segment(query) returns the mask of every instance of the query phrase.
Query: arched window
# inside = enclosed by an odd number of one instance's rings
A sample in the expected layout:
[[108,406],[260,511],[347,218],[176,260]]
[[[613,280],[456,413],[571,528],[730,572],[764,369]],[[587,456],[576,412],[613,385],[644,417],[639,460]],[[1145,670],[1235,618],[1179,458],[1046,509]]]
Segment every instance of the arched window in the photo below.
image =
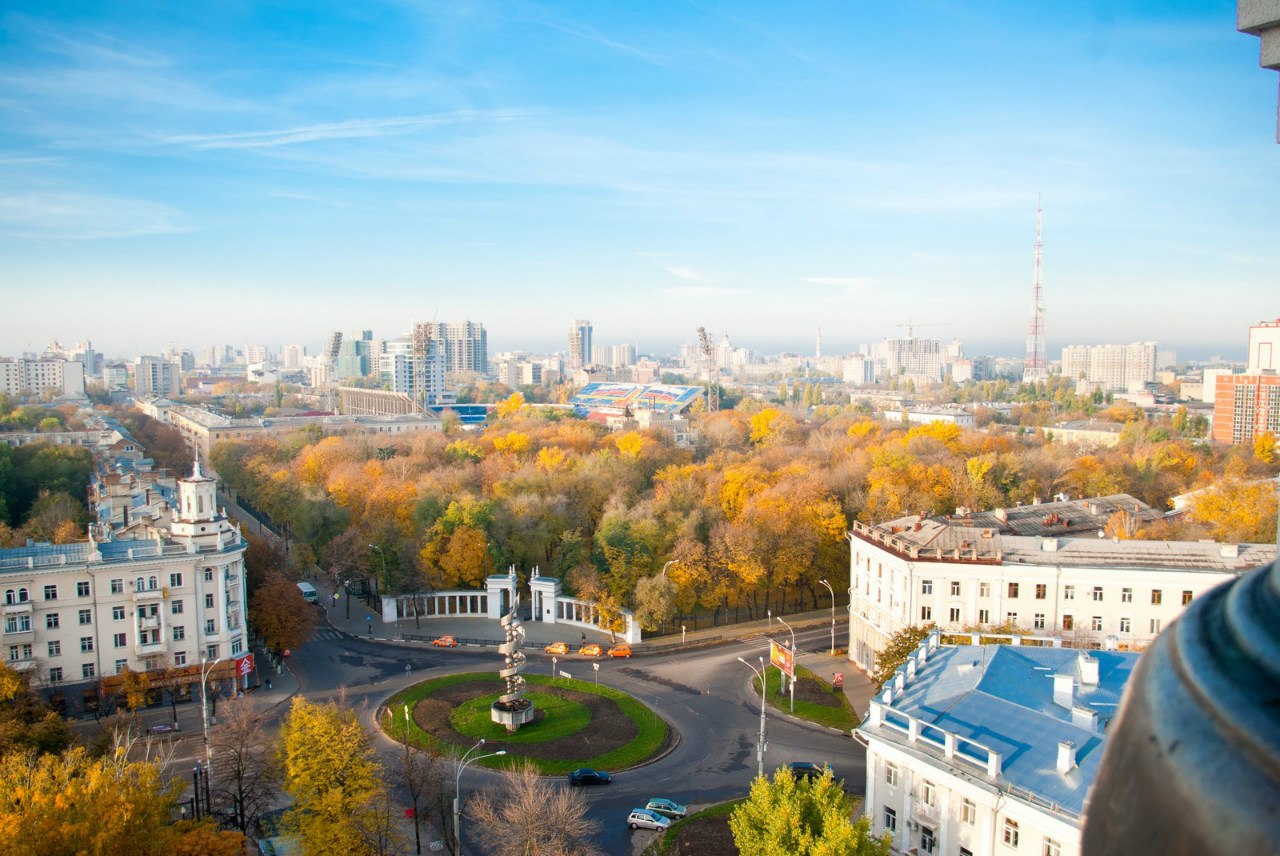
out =
[[204,510],[203,501],[203,494],[197,496],[197,513],[203,514]]
[[138,577],[135,581],[135,589],[137,592],[141,592],[145,591],[145,581],[143,577]]
[[27,588],[23,587],[18,589],[18,603],[26,603],[29,599],[29,593]]
[[148,590],[156,590],[158,587],[158,578],[155,576],[150,576],[148,579]]
[[15,590],[10,589],[6,590],[5,597],[5,604],[12,605],[17,603]]

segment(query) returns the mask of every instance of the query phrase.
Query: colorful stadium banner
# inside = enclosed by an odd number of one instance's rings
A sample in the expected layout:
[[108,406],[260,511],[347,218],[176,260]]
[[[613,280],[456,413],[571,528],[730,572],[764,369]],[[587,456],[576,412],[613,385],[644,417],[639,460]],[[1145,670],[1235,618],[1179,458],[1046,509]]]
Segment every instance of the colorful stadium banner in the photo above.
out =
[[642,384],[597,382],[585,385],[570,401],[580,415],[603,409],[618,410],[629,408],[633,410],[648,409],[674,414],[682,411],[704,392],[701,387],[658,384]]
[[794,655],[792,651],[776,642],[771,640],[770,662],[790,677],[794,677]]

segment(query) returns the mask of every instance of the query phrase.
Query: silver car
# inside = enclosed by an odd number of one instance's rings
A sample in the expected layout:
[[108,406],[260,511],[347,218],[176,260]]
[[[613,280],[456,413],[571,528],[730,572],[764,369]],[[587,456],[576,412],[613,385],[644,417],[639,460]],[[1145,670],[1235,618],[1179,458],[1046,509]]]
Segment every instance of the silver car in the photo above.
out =
[[636,808],[631,811],[628,818],[628,825],[633,830],[642,828],[660,831],[666,830],[671,823],[670,819],[662,816],[653,811],[646,809]]

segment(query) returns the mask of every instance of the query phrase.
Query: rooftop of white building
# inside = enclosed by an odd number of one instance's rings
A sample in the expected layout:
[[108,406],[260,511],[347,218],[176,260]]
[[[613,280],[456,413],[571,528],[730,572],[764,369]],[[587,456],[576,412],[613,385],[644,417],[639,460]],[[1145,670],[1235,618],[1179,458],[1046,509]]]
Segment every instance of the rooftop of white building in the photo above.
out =
[[[936,646],[908,678],[904,665],[901,686],[874,700],[872,713],[857,730],[864,735],[886,741],[953,771],[986,782],[1024,800],[1078,818],[1083,809],[1086,794],[1097,773],[1108,723],[1116,714],[1123,690],[1140,655],[1135,653],[1005,645]],[[1062,763],[1062,752],[1074,753],[1071,763]],[[945,750],[949,741],[954,748],[950,754]]]

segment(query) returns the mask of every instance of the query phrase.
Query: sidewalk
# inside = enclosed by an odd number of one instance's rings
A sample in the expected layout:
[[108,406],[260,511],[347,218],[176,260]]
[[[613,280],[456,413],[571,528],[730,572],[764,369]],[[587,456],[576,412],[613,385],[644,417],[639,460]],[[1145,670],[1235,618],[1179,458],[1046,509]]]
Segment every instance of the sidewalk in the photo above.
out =
[[869,704],[873,694],[874,686],[869,678],[859,670],[855,664],[842,657],[833,657],[826,653],[809,653],[801,652],[797,658],[798,664],[810,670],[823,679],[830,680],[837,671],[844,675],[843,688],[846,697],[860,718],[865,717],[869,709]]

